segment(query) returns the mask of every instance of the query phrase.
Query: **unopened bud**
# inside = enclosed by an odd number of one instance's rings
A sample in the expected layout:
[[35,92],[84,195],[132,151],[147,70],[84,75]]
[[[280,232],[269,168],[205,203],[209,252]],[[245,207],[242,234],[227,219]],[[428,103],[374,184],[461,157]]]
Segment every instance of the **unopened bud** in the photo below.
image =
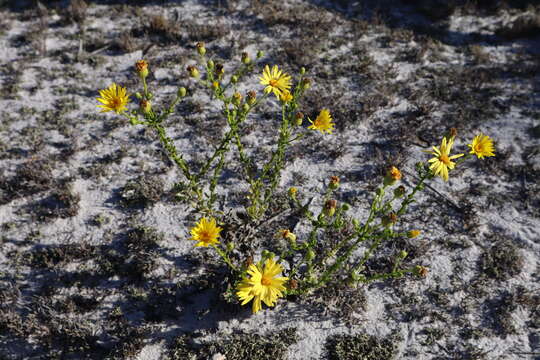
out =
[[338,177],[336,176],[331,176],[330,179],[329,184],[329,188],[333,190],[337,189],[339,187],[340,181]]
[[264,56],[264,52],[260,50],[259,50],[256,55],[257,59],[259,59],[263,57]]
[[207,53],[206,52],[205,46],[203,42],[199,42],[196,44],[197,50],[197,51],[199,54],[199,55],[203,56]]
[[251,60],[247,52],[243,52],[241,58],[241,62],[246,65],[248,65],[251,61]]
[[425,267],[420,265],[416,265],[414,269],[414,274],[421,277],[426,277],[428,274],[428,268]]
[[195,66],[191,65],[186,68],[188,72],[190,77],[196,78],[199,77],[199,72],[197,68]]
[[402,259],[406,258],[408,256],[408,252],[404,250],[402,250],[398,255],[399,258]]
[[234,74],[231,78],[231,83],[236,84],[238,81],[238,77],[235,75]]
[[306,261],[310,262],[314,259],[316,255],[313,249],[309,248],[307,252],[305,257]]
[[232,101],[234,105],[239,106],[242,100],[242,96],[239,92],[235,92],[233,95],[233,97]]
[[231,252],[232,251],[234,250],[235,246],[236,245],[232,242],[228,242],[226,246],[227,247],[227,251]]
[[335,213],[337,206],[337,201],[334,199],[329,199],[325,204],[323,210],[324,214],[329,217],[332,217]]
[[301,126],[303,121],[304,115],[302,112],[297,112],[295,116],[295,125],[297,126]]
[[290,187],[288,191],[289,196],[294,199],[296,197],[298,189],[295,187]]
[[295,244],[297,239],[296,235],[287,229],[283,229],[279,232],[282,238],[285,239],[289,240],[292,244]]
[[215,65],[215,72],[218,77],[222,76],[225,73],[223,65],[218,63],[218,64]]
[[394,225],[397,221],[398,219],[396,214],[392,212],[384,216],[383,216],[381,221],[383,226],[388,227]]
[[244,103],[242,107],[242,111],[245,113],[247,113],[249,111],[250,107],[247,103]]
[[135,95],[136,98],[140,100],[143,98],[141,93],[140,92],[136,92]]
[[306,71],[305,67],[301,67],[300,71],[300,75],[304,75]]
[[342,205],[342,211],[345,212],[349,210],[350,208],[349,204],[345,203]]
[[148,66],[148,62],[145,60],[140,60],[135,63],[135,67],[136,71],[140,77],[144,79],[145,78],[147,77],[149,73]]
[[395,189],[394,190],[394,195],[396,198],[400,198],[400,197],[404,196],[404,195],[406,191],[405,187],[402,185],[401,185]]
[[177,92],[178,97],[182,98],[186,96],[187,92],[187,89],[184,87],[180,87]]
[[255,104],[256,100],[256,92],[252,90],[247,93],[247,98],[246,102],[251,106],[251,105]]
[[207,67],[209,70],[213,70],[214,68],[214,61],[210,59],[207,62]]
[[307,90],[308,89],[311,87],[311,82],[312,82],[310,78],[304,78],[302,81],[302,85],[303,89]]
[[140,109],[143,114],[145,114],[145,115],[150,113],[152,108],[151,105],[150,101],[142,99],[140,103]]

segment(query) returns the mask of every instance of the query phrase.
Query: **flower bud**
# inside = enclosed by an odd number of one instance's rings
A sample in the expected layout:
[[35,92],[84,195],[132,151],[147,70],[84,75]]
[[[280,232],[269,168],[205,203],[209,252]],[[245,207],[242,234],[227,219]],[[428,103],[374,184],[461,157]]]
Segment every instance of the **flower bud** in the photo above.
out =
[[136,71],[140,77],[144,79],[145,78],[147,77],[149,73],[148,66],[148,62],[145,60],[140,60],[135,63],[135,67]]
[[404,250],[401,250],[399,254],[398,253],[398,257],[401,259],[405,259],[408,255],[408,252]]
[[453,127],[449,130],[449,134],[450,138],[454,138],[456,137],[458,133],[456,128],[454,127]]
[[420,265],[416,265],[414,269],[414,274],[421,277],[426,277],[428,274],[428,268],[425,267]]
[[251,61],[251,60],[247,52],[243,52],[241,58],[241,62],[246,65],[248,65]]
[[210,59],[207,62],[207,68],[211,70],[215,69],[214,68],[214,61]]
[[291,244],[295,244],[297,239],[296,235],[287,229],[283,229],[279,231],[280,236],[284,239],[288,240]]
[[288,288],[293,290],[298,288],[298,281],[294,279],[290,279],[288,283]]
[[400,197],[404,196],[404,195],[406,191],[405,187],[402,185],[401,185],[395,189],[394,190],[394,195],[396,198],[400,198]]
[[323,209],[323,212],[326,216],[331,217],[334,215],[337,207],[337,201],[334,199],[330,199],[326,201],[326,202]]
[[288,91],[282,91],[280,95],[280,100],[285,103],[287,103],[293,100],[293,98],[292,94]]
[[234,74],[231,78],[231,83],[236,84],[238,81],[238,77],[235,75]]
[[295,199],[297,194],[297,190],[298,191],[296,187],[290,187],[288,191],[289,196],[293,199]]
[[306,71],[305,67],[301,67],[300,71],[300,75],[304,75]]
[[239,92],[235,92],[233,95],[233,97],[232,101],[234,105],[239,106],[242,100],[242,96]]
[[304,78],[302,81],[301,85],[304,90],[306,90],[310,88],[311,86],[311,82],[312,82],[310,78]]
[[199,73],[198,69],[195,66],[191,65],[186,68],[188,72],[190,77],[197,78],[198,78],[200,74]]
[[309,248],[307,252],[305,257],[306,261],[310,262],[314,259],[316,255],[313,249]]
[[393,225],[397,222],[398,219],[396,214],[392,212],[382,217],[381,221],[383,226],[388,227],[392,226]]
[[345,203],[342,205],[342,211],[345,212],[349,210],[350,208],[349,204]]
[[185,97],[187,93],[187,89],[184,87],[180,87],[177,92],[177,96],[181,98]]
[[150,113],[152,108],[151,105],[150,101],[142,99],[140,103],[140,107],[139,107],[141,112],[146,115]]
[[259,59],[263,57],[264,56],[264,52],[260,50],[259,50],[256,55],[257,59]]
[[136,98],[140,100],[143,98],[141,93],[140,92],[136,92],[135,95]]
[[297,126],[301,126],[303,121],[304,115],[302,112],[297,112],[295,116],[295,125]]
[[236,245],[232,242],[228,242],[226,246],[228,252],[230,252],[234,250],[235,246]]
[[206,54],[206,50],[203,42],[199,42],[196,44],[197,50],[197,52],[200,54],[198,55],[204,56]]
[[358,219],[354,218],[353,220],[352,218],[352,223],[356,229],[357,228],[360,226],[360,223]]
[[387,173],[384,179],[384,184],[388,186],[393,185],[402,178],[402,175],[400,171],[396,167],[392,166],[387,172]]
[[218,64],[215,65],[215,74],[219,77],[223,76],[225,72],[223,65],[218,63]]
[[149,92],[148,92],[146,96],[148,100],[151,100],[153,97],[153,93]]
[[329,187],[331,190],[335,190],[339,187],[340,181],[338,177],[336,176],[331,176],[330,179],[329,183]]
[[250,106],[254,104],[255,104],[256,100],[256,92],[252,90],[247,93],[247,97],[246,101]]
[[407,232],[407,237],[413,239],[411,238],[415,238],[421,234],[421,231],[419,230],[411,230]]
[[250,110],[250,106],[246,103],[244,103],[242,107],[242,111],[245,113],[246,113]]

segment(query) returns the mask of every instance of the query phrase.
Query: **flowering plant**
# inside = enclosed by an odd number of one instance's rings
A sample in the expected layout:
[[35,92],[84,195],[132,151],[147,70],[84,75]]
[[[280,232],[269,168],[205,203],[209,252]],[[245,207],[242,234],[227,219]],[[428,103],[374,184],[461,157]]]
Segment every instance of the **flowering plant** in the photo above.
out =
[[[470,153],[451,154],[456,136],[455,130],[443,137],[441,145],[428,151],[433,157],[426,162],[417,163],[413,186],[409,189],[400,184],[402,172],[393,165],[381,180],[381,184],[376,190],[366,219],[360,219],[349,215],[350,205],[339,204],[333,195],[339,188],[339,178],[332,175],[318,202],[322,206],[314,212],[311,201],[302,201],[298,188],[290,188],[288,194],[291,213],[300,215],[311,228],[303,241],[289,229],[277,230],[280,242],[272,248],[262,250],[259,262],[254,262],[250,254],[258,250],[253,244],[240,246],[227,225],[230,220],[225,213],[216,209],[216,191],[222,171],[226,166],[226,154],[234,151],[242,168],[243,178],[249,186],[245,223],[257,228],[275,217],[269,207],[276,193],[283,168],[286,149],[294,142],[302,138],[307,131],[302,126],[304,115],[299,110],[299,101],[312,84],[302,68],[296,81],[276,65],[265,65],[258,82],[265,87],[259,96],[254,89],[242,95],[237,85],[255,70],[255,63],[246,52],[242,54],[239,66],[228,77],[223,65],[207,58],[205,44],[197,43],[199,64],[186,67],[187,75],[211,94],[220,104],[226,127],[218,145],[198,168],[189,164],[167,133],[165,123],[180,101],[188,95],[188,90],[180,85],[173,101],[163,109],[154,109],[152,105],[153,95],[148,86],[149,64],[143,59],[134,65],[141,82],[142,92],[135,93],[140,108],[128,112],[129,96],[126,89],[116,84],[100,91],[99,106],[104,111],[112,111],[126,117],[132,125],[143,125],[154,131],[171,160],[177,165],[184,177],[178,186],[183,196],[202,217],[191,230],[191,240],[196,241],[196,247],[212,247],[235,275],[236,280],[230,291],[242,305],[252,302],[253,313],[259,311],[263,304],[274,306],[279,298],[292,294],[306,294],[331,282],[346,282],[352,286],[377,280],[401,277],[408,274],[426,277],[428,270],[423,265],[402,266],[408,252],[402,250],[395,253],[390,271],[378,273],[366,272],[366,264],[383,243],[402,237],[413,239],[422,234],[419,230],[407,228],[406,224],[398,224],[419,191],[423,190],[427,182],[438,176],[447,182],[451,173],[459,163],[473,156],[480,158],[494,156],[493,141],[486,135],[478,134],[469,145]],[[254,170],[253,162],[244,146],[242,135],[243,126],[262,103],[275,97],[281,113],[276,146],[272,151],[269,159]],[[309,130],[320,131],[321,135],[331,135],[334,130],[334,122],[329,109],[323,108],[314,120],[309,119]],[[329,242],[323,234],[331,234],[335,241]],[[264,55],[260,52],[255,56],[259,61]]]

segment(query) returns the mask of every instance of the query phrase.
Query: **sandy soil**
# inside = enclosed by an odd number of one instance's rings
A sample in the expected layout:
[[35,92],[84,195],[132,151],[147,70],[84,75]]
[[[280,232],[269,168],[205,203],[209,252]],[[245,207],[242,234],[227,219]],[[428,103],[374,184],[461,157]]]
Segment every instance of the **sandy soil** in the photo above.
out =
[[[0,358],[9,359],[358,359],[540,359],[539,229],[540,225],[540,189],[537,177],[540,166],[540,9],[523,0],[490,5],[450,1],[187,1],[91,1],[86,11],[65,1],[51,1],[40,7],[25,1],[0,1]],[[413,182],[415,162],[428,158],[422,151],[437,143],[450,127],[458,128],[457,148],[464,152],[470,139],[480,131],[495,139],[497,157],[467,163],[454,171],[448,184],[436,178],[398,225],[399,229],[419,228],[423,236],[385,244],[379,256],[368,263],[369,271],[385,270],[396,251],[408,250],[407,264],[430,268],[426,278],[407,277],[353,288],[333,286],[305,297],[282,300],[277,306],[252,315],[249,307],[225,301],[227,271],[210,250],[194,249],[188,233],[198,216],[177,197],[174,185],[181,177],[152,133],[117,116],[97,112],[96,92],[114,81],[136,92],[138,84],[132,65],[143,57],[151,64],[150,85],[156,96],[156,106],[169,101],[181,85],[191,90],[167,125],[174,142],[192,166],[198,166],[227,129],[216,104],[185,75],[185,66],[194,62],[196,41],[204,41],[209,53],[231,70],[245,50],[254,58],[258,49],[266,53],[258,65],[278,64],[294,75],[305,65],[314,84],[302,102],[302,111],[313,119],[321,108],[330,108],[337,127],[333,136],[312,132],[288,150],[286,168],[269,217],[285,209],[287,187],[297,186],[304,200],[317,196],[332,174],[342,179],[336,200],[352,205],[351,215],[363,219],[382,174],[391,163],[403,169],[405,186]],[[266,159],[276,139],[277,105],[269,102],[246,126],[245,144],[257,163]],[[233,211],[240,210],[247,194],[237,157],[231,154],[219,188],[220,204],[229,215],[222,220],[234,227]],[[275,230],[292,225],[300,240],[307,233],[306,223],[284,216],[256,230],[255,249],[275,245]],[[262,90],[254,74],[239,89]]]

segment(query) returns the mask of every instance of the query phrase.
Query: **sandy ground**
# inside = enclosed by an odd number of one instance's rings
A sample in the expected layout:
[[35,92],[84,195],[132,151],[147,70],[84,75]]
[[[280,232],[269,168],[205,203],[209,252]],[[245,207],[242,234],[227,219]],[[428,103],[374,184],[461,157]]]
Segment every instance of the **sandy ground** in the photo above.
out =
[[[85,13],[61,0],[38,7],[19,1],[0,1],[0,358],[7,359],[124,359],[540,359],[539,231],[540,199],[537,175],[540,168],[540,9],[523,0],[490,6],[449,2],[347,1],[92,1]],[[204,41],[210,55],[232,70],[244,50],[254,58],[258,49],[266,53],[257,65],[278,64],[293,75],[304,65],[314,84],[301,104],[303,112],[313,119],[321,108],[330,108],[337,126],[333,136],[311,132],[287,151],[286,166],[272,211],[281,212],[288,187],[297,186],[303,199],[316,198],[332,174],[341,178],[337,201],[350,204],[352,217],[365,218],[373,192],[390,163],[404,169],[403,185],[413,184],[415,162],[428,159],[422,151],[437,143],[450,126],[458,129],[457,149],[464,152],[470,139],[480,131],[495,139],[497,157],[467,163],[454,171],[448,184],[436,178],[398,225],[399,230],[422,229],[422,237],[387,243],[368,265],[370,271],[385,270],[396,251],[407,250],[406,264],[429,267],[427,278],[406,277],[353,288],[338,285],[305,297],[281,300],[276,307],[252,315],[250,309],[223,299],[228,274],[213,252],[194,248],[188,233],[198,216],[176,196],[174,185],[182,175],[165,156],[154,134],[117,116],[97,112],[96,92],[114,82],[138,91],[132,64],[143,57],[151,64],[150,84],[157,106],[170,100],[180,85],[191,91],[166,125],[177,147],[195,168],[210,153],[226,128],[216,104],[184,74],[186,65],[194,63],[196,41]],[[270,102],[246,124],[244,142],[255,162],[266,160],[276,139],[277,104]],[[224,210],[240,210],[247,194],[237,157],[232,153],[219,185],[220,205]],[[281,216],[276,221],[256,230],[255,249],[273,246],[275,230],[292,225],[300,240],[307,234],[307,223]],[[255,73],[239,89],[262,91]],[[223,218],[233,227],[234,216]]]

